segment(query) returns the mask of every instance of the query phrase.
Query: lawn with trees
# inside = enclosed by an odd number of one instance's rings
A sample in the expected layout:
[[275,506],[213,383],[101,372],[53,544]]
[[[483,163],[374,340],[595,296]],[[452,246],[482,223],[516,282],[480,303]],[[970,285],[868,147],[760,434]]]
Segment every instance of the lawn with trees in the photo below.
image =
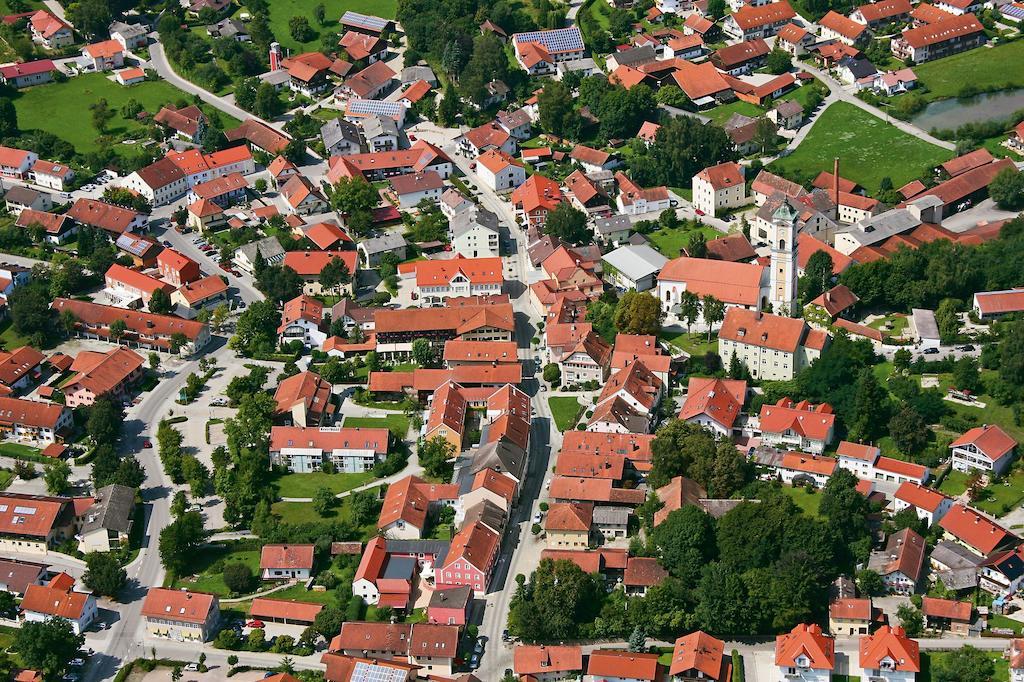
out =
[[577,398],[573,396],[552,396],[548,398],[549,406],[557,429],[561,432],[565,432],[574,428],[580,416],[582,410],[582,406]]

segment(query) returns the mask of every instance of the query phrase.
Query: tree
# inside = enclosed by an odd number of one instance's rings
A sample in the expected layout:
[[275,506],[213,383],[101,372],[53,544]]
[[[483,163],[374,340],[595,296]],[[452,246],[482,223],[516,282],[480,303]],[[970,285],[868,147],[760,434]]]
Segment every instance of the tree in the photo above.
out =
[[315,33],[310,26],[306,17],[300,16],[292,16],[288,23],[290,36],[296,41],[302,43],[308,42],[315,37]]
[[0,591],[0,617],[13,620],[16,616],[18,611],[18,604],[13,593],[7,590]]
[[343,178],[335,186],[331,198],[333,207],[338,211],[344,214],[350,214],[362,211],[368,211],[377,206],[380,201],[379,194],[374,186],[361,177],[354,178]]
[[900,372],[907,372],[913,359],[913,355],[909,349],[900,347],[894,354],[894,368]]
[[645,292],[627,291],[620,299],[615,309],[614,322],[617,332],[625,334],[648,335],[657,335],[661,330],[661,324],[664,317],[664,313],[658,300],[653,296]]
[[736,160],[737,156],[730,139],[723,129],[714,124],[707,125],[696,119],[684,115],[665,120],[657,132],[656,141],[643,156],[631,162],[632,179],[642,186],[673,185],[678,183],[680,178],[691,178],[702,169],[726,161]]
[[161,362],[159,355],[155,352],[150,352],[148,355],[148,363],[150,370],[156,371],[159,369]]
[[726,12],[726,4],[725,0],[709,0],[707,10],[710,17],[720,18],[725,16]]
[[632,652],[645,652],[647,636],[642,626],[637,625],[630,636],[628,643],[628,650]]
[[281,324],[281,315],[272,301],[256,301],[249,305],[240,315],[235,326],[235,334],[232,340],[233,347],[247,355],[272,351],[276,344],[276,330]]
[[945,298],[940,303],[935,312],[935,317],[941,342],[947,344],[954,343],[960,331],[960,322],[959,313],[962,308],[962,304],[960,300],[952,298]]
[[702,509],[694,505],[687,505],[669,513],[665,519],[653,529],[652,539],[660,554],[660,562],[671,575],[690,585],[694,584],[699,580],[703,567],[715,557],[715,538],[712,518]]
[[256,90],[253,105],[253,111],[258,117],[268,120],[272,119],[278,115],[283,107],[277,92],[272,84],[264,82],[259,84]]
[[12,102],[8,97],[0,97],[0,139],[10,137],[15,137],[18,133],[18,129],[16,111]]
[[922,453],[927,446],[929,431],[922,417],[913,407],[906,405],[897,412],[889,421],[888,425],[889,433],[899,450],[907,455],[917,455]]
[[62,677],[67,670],[70,661],[77,657],[79,648],[83,646],[85,641],[84,634],[75,635],[68,620],[61,618],[48,618],[43,621],[25,621],[14,637],[13,649],[17,651],[24,665],[28,668],[41,671],[47,680],[56,680]]
[[149,311],[155,314],[168,314],[174,309],[169,295],[163,288],[158,288],[153,291],[148,305]]
[[932,679],[936,682],[990,682],[994,679],[995,669],[993,660],[988,654],[970,645],[966,645],[949,653],[935,661],[932,667]]
[[559,366],[554,363],[550,363],[544,367],[542,377],[545,381],[551,384],[556,384],[560,383],[561,377],[561,372]]
[[504,45],[498,37],[492,33],[482,33],[474,38],[472,54],[461,74],[459,79],[460,89],[465,97],[477,105],[483,104],[489,94],[486,88],[487,83],[493,80],[499,80],[504,81],[508,78],[509,62],[504,49]]
[[540,127],[545,131],[561,137],[572,138],[577,136],[580,124],[579,119],[574,110],[574,101],[572,93],[564,83],[556,81],[546,83],[544,88],[537,96],[537,101]]
[[206,533],[203,527],[202,517],[196,512],[187,512],[162,529],[159,536],[159,550],[162,563],[169,572],[175,575],[183,575],[193,560],[194,555],[200,548],[206,537]]
[[435,363],[437,354],[434,348],[430,342],[423,338],[418,338],[411,344],[411,355],[413,360],[418,366],[426,368],[431,366]]
[[576,245],[589,243],[594,235],[587,225],[587,215],[566,200],[558,204],[556,208],[548,213],[544,229],[546,234],[559,238],[564,243]]
[[689,334],[692,326],[696,321],[700,314],[700,299],[698,295],[688,290],[684,290],[680,296],[680,301],[679,305],[680,311],[680,317],[686,322],[687,334]]
[[108,123],[115,117],[115,112],[110,108],[106,99],[102,98],[89,106],[92,113],[92,122],[95,129],[101,134],[105,133]]
[[805,305],[816,298],[829,288],[832,279],[834,267],[831,255],[826,250],[819,250],[811,254],[804,269],[804,275],[798,279],[798,288],[801,300]]
[[351,274],[346,264],[341,258],[334,257],[322,268],[319,279],[319,283],[327,291],[333,290],[338,287],[348,284],[351,280]]
[[437,120],[438,124],[444,127],[450,127],[454,125],[460,110],[460,100],[455,88],[450,82],[444,87],[443,96],[437,108]]
[[1007,167],[998,173],[989,185],[989,195],[995,201],[999,208],[1006,210],[1017,210],[1024,209],[1024,175],[1013,167]]
[[714,324],[722,322],[725,316],[725,304],[710,294],[707,294],[702,297],[701,302],[702,315],[708,328],[708,340],[710,343],[712,328]]
[[875,571],[870,569],[863,569],[857,573],[856,578],[857,587],[861,594],[871,597],[885,595],[887,591],[884,581],[880,575]]
[[549,641],[575,638],[580,631],[580,626],[593,620],[599,608],[604,589],[599,577],[585,573],[575,563],[565,560],[542,559],[528,582],[518,587],[511,600],[508,622],[510,633],[527,641]]
[[83,581],[88,588],[94,592],[101,595],[115,598],[127,580],[127,574],[114,553],[106,552],[92,552],[86,555],[86,571],[83,576]]
[[312,508],[321,516],[325,516],[333,507],[336,502],[336,498],[329,487],[320,487],[316,490],[312,499]]
[[43,342],[48,334],[52,333],[52,315],[49,306],[51,298],[44,287],[31,284],[14,289],[8,299],[8,303],[13,327],[21,334]]
[[325,24],[326,13],[326,9],[324,3],[318,3],[313,10],[313,15],[317,22],[321,25]]
[[923,630],[923,617],[921,612],[909,603],[906,603],[899,606],[897,610],[897,617],[901,626],[905,631],[908,636],[913,637],[920,635]]
[[784,50],[775,47],[768,55],[766,65],[769,72],[778,75],[789,71],[792,66],[792,56]]
[[981,379],[979,369],[978,361],[971,357],[965,356],[958,359],[953,366],[953,379],[954,387],[962,391],[969,391],[976,394],[981,388]]
[[884,427],[888,420],[889,414],[889,396],[886,390],[880,385],[876,376],[870,367],[865,367],[858,372],[855,387],[853,409],[848,422],[848,428],[852,440],[867,441],[873,441],[884,435]]
[[86,424],[86,431],[95,445],[106,444],[113,446],[119,441],[123,423],[123,415],[121,407],[108,396],[98,397],[89,409]]
[[52,495],[61,495],[69,489],[70,485],[69,479],[72,472],[70,467],[66,461],[62,460],[58,460],[45,467],[43,478],[46,484],[47,491]]
[[438,436],[421,443],[418,450],[418,459],[427,476],[444,480],[450,479],[453,467],[452,459],[456,453],[454,445],[440,436]]
[[107,35],[108,28],[112,19],[110,0],[82,0],[68,6],[68,17],[77,30],[92,38],[96,38]]
[[225,564],[223,571],[222,577],[225,584],[231,592],[238,594],[247,594],[252,591],[256,584],[256,578],[251,568],[246,564],[240,561],[233,561]]
[[118,318],[109,324],[109,336],[115,343],[119,343],[121,338],[123,337],[127,330],[127,323],[122,319]]
[[174,493],[170,507],[171,515],[176,518],[180,517],[188,511],[188,502],[186,492],[179,490]]
[[754,141],[760,149],[762,153],[766,153],[775,148],[778,140],[777,129],[776,124],[769,119],[765,117],[757,119],[754,135]]

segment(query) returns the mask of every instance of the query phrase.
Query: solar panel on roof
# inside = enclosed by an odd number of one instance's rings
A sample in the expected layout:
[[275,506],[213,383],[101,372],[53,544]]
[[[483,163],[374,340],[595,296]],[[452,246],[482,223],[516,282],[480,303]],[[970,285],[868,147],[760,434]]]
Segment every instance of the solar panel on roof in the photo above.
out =
[[1013,18],[1019,20],[1024,20],[1024,7],[1019,6],[1012,4],[1005,4],[1000,10],[1001,14],[1005,17]]
[[549,52],[561,52],[582,51],[584,47],[582,35],[577,27],[521,33],[513,35],[514,43],[539,43]]
[[352,99],[347,102],[346,112],[351,114],[372,115],[395,117],[401,115],[404,105],[397,102],[391,102],[376,100],[356,99]]
[[358,26],[378,31],[381,31],[388,25],[389,21],[380,17],[370,15],[366,15],[356,12],[350,11],[346,11],[341,19],[341,24]]

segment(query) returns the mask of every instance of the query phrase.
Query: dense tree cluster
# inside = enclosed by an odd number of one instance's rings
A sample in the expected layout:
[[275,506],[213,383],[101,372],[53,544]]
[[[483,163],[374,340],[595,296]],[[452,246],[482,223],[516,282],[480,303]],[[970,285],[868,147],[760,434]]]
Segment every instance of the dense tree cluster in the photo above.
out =
[[[646,155],[633,159],[631,163],[632,179],[643,186],[669,185],[676,186],[680,184],[688,186],[694,174],[707,167],[737,159],[731,140],[721,127],[711,124],[706,125],[691,117],[679,116],[666,120],[658,131],[655,143]],[[630,134],[635,134],[638,125]]]

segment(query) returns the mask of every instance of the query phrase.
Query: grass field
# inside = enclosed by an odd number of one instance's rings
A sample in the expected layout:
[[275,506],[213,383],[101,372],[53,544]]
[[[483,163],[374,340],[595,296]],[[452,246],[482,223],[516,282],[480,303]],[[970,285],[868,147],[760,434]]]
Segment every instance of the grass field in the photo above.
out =
[[992,48],[979,48],[944,58],[915,65],[913,69],[918,78],[929,89],[923,96],[929,100],[956,97],[965,84],[970,84],[982,90],[995,87],[1024,87],[1024,68],[1010,68],[1011,64],[1024,64],[1024,41],[1015,41]]
[[949,471],[939,488],[940,491],[952,497],[958,496],[967,490],[967,474],[959,471]]
[[680,256],[680,250],[687,246],[692,235],[696,233],[703,233],[706,239],[710,240],[722,236],[721,232],[710,226],[702,225],[696,228],[683,227],[674,229],[663,228],[645,235],[651,242],[652,246],[666,257],[671,259]]
[[[314,51],[319,49],[321,34],[328,31],[339,32],[341,28],[338,22],[343,13],[349,10],[390,19],[395,19],[397,8],[397,0],[275,0],[268,4],[270,27],[275,37],[284,47],[306,51]],[[305,16],[310,26],[318,34],[311,42],[299,43],[291,37],[289,29],[289,20],[294,16]],[[314,17],[313,10],[316,5],[321,3],[325,6],[326,14],[325,18],[326,26],[320,26]]]
[[13,479],[14,475],[12,471],[7,469],[0,469],[0,490],[5,490]]
[[306,590],[305,586],[300,583],[280,591],[268,595],[267,598],[303,602],[325,604],[337,604],[337,593],[333,590],[320,591]]
[[935,146],[907,134],[849,103],[837,102],[822,113],[804,140],[793,153],[772,163],[769,169],[788,171],[812,178],[827,167],[833,157],[841,157],[842,175],[862,185],[871,193],[876,193],[884,176],[890,177],[894,186],[899,187],[920,175],[924,169],[934,166],[951,158],[953,153]]
[[688,334],[684,331],[680,332],[669,330],[664,330],[658,334],[661,339],[692,356],[700,356],[705,354],[710,351],[717,352],[718,347],[717,334],[712,333],[710,343],[708,340],[707,334],[702,332],[695,332]]
[[279,497],[296,497],[311,498],[319,488],[326,487],[335,493],[343,492],[357,487],[374,479],[373,472],[328,474],[322,472],[298,473],[277,474],[271,483],[277,486]]
[[231,596],[231,592],[224,583],[222,572],[211,572],[211,568],[218,560],[226,563],[241,562],[249,566],[255,575],[259,575],[260,551],[256,549],[242,549],[236,550],[227,545],[212,545],[195,554],[192,566],[194,572],[193,577],[177,579],[174,584],[174,588],[187,588],[194,591],[213,593],[223,597]]
[[582,407],[577,398],[573,396],[553,396],[548,398],[548,402],[557,428],[561,432],[573,429],[580,414]]
[[[322,516],[314,510],[312,504],[304,502],[277,502],[272,505],[272,513],[280,518],[282,522],[295,524],[310,523],[320,523],[326,521],[336,521],[353,522],[349,496],[341,499],[337,505],[326,514]],[[376,532],[376,518],[362,528],[361,536],[363,540],[371,538]]]
[[[121,117],[120,109],[131,99],[137,100],[147,112],[154,114],[165,104],[181,100],[191,102],[191,97],[165,81],[149,81],[127,88],[107,79],[103,74],[88,74],[72,78],[64,83],[54,83],[26,89],[15,94],[14,101],[20,129],[38,128],[52,133],[72,144],[79,153],[87,153],[99,148],[97,130],[93,127],[89,105],[105,98],[116,115],[108,125],[107,134],[118,138],[145,130],[138,122]],[[221,113],[222,125],[226,128],[237,126],[240,122]],[[125,150],[131,149],[130,145],[116,145]],[[70,101],[75,106],[67,106]]]
[[1024,471],[1017,470],[1008,474],[1004,482],[994,483],[985,488],[986,496],[974,503],[975,506],[985,512],[995,516],[1001,516],[1024,502]]
[[16,458],[20,458],[25,456],[34,457],[39,457],[41,451],[37,448],[13,442],[4,442],[0,444],[0,455]]
[[0,344],[6,350],[10,351],[25,345],[29,345],[29,339],[19,334],[14,328],[11,322],[7,320],[0,328]]
[[805,513],[810,516],[815,517],[819,516],[819,510],[821,502],[821,492],[809,493],[805,487],[794,487],[783,485],[782,488],[783,493],[792,498],[798,507]]
[[409,419],[402,414],[392,414],[385,417],[346,417],[344,421],[344,426],[348,427],[365,428],[387,428],[391,429],[392,433],[401,438],[407,434],[409,427]]
[[720,125],[724,124],[735,112],[752,118],[756,118],[764,114],[765,109],[741,100],[737,100],[733,102],[715,107],[711,109],[699,112],[701,115],[706,116],[716,123]]

